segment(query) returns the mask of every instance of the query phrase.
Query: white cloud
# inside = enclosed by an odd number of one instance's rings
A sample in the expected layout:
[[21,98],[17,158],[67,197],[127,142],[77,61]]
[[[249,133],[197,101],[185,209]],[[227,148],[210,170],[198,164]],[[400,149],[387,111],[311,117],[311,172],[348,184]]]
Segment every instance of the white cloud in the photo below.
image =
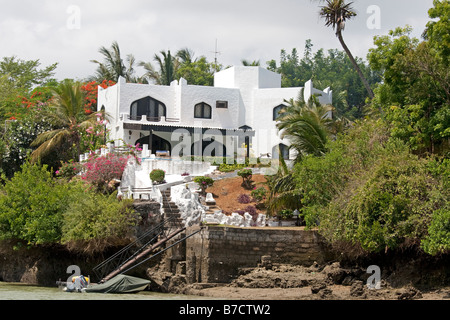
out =
[[[263,66],[270,59],[278,60],[281,49],[286,49],[289,53],[295,46],[301,55],[306,39],[312,39],[315,50],[336,48],[342,49],[332,30],[326,27],[318,15],[319,7],[317,1],[280,0],[276,1],[262,0],[189,0],[130,0],[126,1],[100,0],[47,0],[39,1],[23,0],[4,3],[0,12],[0,57],[15,55],[23,59],[40,59],[43,65],[59,62],[57,77],[82,78],[92,74],[96,66],[89,60],[102,58],[98,51],[101,46],[109,47],[114,40],[118,41],[123,55],[133,53],[138,60],[151,61],[155,53],[164,50],[174,51],[187,46],[198,55],[206,55],[211,62],[214,58],[215,42],[218,38],[219,61],[225,65],[240,64],[240,59],[259,60]],[[374,0],[368,1],[361,0],[353,2],[358,16],[348,23],[343,36],[353,53],[364,58],[372,44],[372,36],[386,33],[393,28],[410,24],[416,29],[415,36],[420,36],[428,20],[427,9],[432,6],[432,0]],[[366,23],[368,16],[366,10],[369,5],[378,5],[381,10],[381,30],[368,30]],[[79,29],[67,29],[67,22],[72,16],[66,9],[72,5],[79,6],[81,15]]]

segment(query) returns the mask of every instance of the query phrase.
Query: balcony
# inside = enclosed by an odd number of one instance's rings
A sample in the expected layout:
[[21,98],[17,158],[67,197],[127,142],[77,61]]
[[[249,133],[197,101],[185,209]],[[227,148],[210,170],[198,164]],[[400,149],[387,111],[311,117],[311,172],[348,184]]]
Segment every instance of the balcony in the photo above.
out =
[[145,115],[139,116],[133,116],[129,114],[123,113],[121,114],[120,115],[119,119],[121,122],[140,123],[150,123],[159,122],[168,123],[180,122],[180,118],[171,118],[163,116],[159,117],[149,117]]

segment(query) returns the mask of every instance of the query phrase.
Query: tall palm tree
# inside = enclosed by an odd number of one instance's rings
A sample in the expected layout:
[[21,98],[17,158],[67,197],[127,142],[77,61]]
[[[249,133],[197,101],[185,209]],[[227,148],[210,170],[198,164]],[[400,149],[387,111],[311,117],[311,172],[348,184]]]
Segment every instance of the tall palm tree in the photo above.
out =
[[290,99],[286,108],[282,110],[278,119],[277,127],[281,133],[281,138],[287,138],[291,144],[290,148],[295,150],[297,154],[295,161],[297,162],[307,155],[314,155],[318,156],[323,155],[326,151],[326,145],[331,135],[333,128],[333,124],[332,113],[334,109],[331,105],[323,105],[318,101],[317,97],[313,96],[306,102],[303,97],[303,90],[301,90],[297,99]]
[[139,66],[143,67],[146,71],[143,77],[147,78],[148,82],[152,81],[156,84],[161,85],[170,85],[171,82],[176,79],[176,73],[179,66],[179,62],[176,57],[172,56],[170,50],[166,51],[160,51],[160,55],[155,54],[154,59],[157,63],[159,68],[159,72],[150,62],[140,62]]
[[53,120],[57,128],[40,134],[30,145],[38,148],[31,153],[31,160],[35,162],[44,157],[52,151],[59,150],[64,146],[70,146],[72,153],[73,160],[78,160],[80,153],[80,130],[85,130],[94,124],[98,116],[95,114],[85,115],[84,108],[85,98],[81,83],[70,80],[63,80],[55,90],[50,106],[53,111],[48,114]]
[[91,62],[98,64],[98,69],[97,67],[96,74],[89,80],[96,80],[100,82],[104,80],[110,80],[116,82],[118,81],[119,77],[123,77],[129,82],[137,82],[137,80],[134,76],[134,69],[135,59],[133,55],[129,54],[126,59],[126,66],[122,58],[120,50],[118,43],[114,41],[109,49],[102,46],[98,51],[104,56],[104,62],[100,62],[96,60],[91,60]]
[[353,2],[345,3],[345,0],[321,0],[326,2],[326,6],[321,6],[320,15],[325,20],[325,24],[328,28],[330,26],[336,31],[336,35],[354,67],[362,81],[368,93],[370,98],[374,98],[374,94],[368,82],[357,63],[351,52],[344,41],[342,33],[345,27],[345,22],[355,16],[356,14],[351,6]]

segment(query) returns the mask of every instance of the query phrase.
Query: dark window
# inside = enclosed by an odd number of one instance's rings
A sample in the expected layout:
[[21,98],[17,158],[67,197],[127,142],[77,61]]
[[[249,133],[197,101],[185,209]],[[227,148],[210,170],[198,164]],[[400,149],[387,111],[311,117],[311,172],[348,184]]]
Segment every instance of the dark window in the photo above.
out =
[[281,155],[283,159],[288,160],[289,160],[289,147],[283,144],[279,144],[272,149],[272,154],[274,159],[278,159],[280,155]]
[[160,121],[160,117],[166,116],[166,108],[165,104],[153,98],[149,97],[145,97],[132,103],[130,112],[130,116],[131,120],[141,120],[143,115],[147,115],[147,120],[152,121]]
[[194,117],[196,118],[200,118],[211,119],[212,115],[212,110],[211,106],[203,102],[196,105],[195,104]]
[[217,101],[216,104],[216,108],[228,108],[228,101]]
[[278,106],[273,109],[273,120],[275,121],[280,117],[281,113],[281,112],[285,107],[286,109],[286,106],[282,104]]

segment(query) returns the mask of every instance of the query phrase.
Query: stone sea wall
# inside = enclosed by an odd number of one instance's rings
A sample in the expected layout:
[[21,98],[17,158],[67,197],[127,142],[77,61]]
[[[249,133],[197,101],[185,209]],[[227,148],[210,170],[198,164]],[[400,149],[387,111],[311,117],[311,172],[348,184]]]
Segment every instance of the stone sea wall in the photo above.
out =
[[[198,233],[186,240],[186,275],[188,283],[200,282],[221,283],[226,283],[236,276],[240,268],[255,267],[266,258],[273,263],[283,263],[310,266],[313,262],[324,263],[329,257],[327,246],[317,232],[304,230],[300,228],[244,228],[213,226],[206,226]],[[196,228],[188,228],[186,234],[192,233]]]

